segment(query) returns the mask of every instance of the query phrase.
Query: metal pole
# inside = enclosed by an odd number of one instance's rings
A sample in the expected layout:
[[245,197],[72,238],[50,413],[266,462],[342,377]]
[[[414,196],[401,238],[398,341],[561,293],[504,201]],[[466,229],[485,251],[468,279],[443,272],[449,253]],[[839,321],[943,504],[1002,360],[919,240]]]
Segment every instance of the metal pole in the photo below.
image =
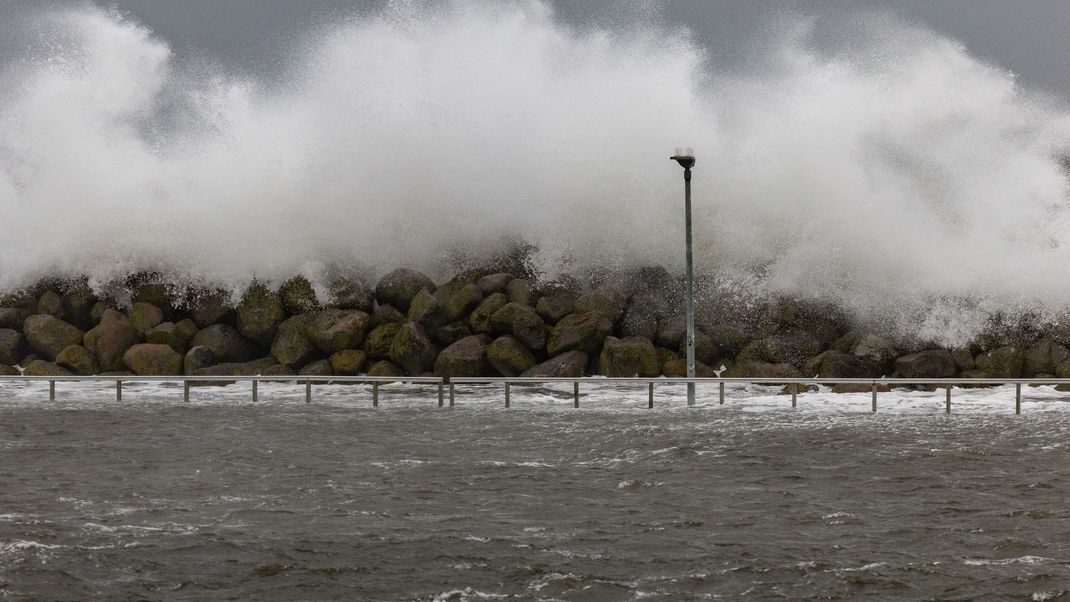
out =
[[874,382],[872,385],[872,404],[871,409],[872,413],[877,413],[877,384]]
[[719,383],[719,404],[723,405],[725,402],[725,384],[723,381]]
[[252,401],[257,403],[258,399],[258,381],[254,379],[252,382]]
[[654,382],[649,382],[648,385],[648,409],[652,409],[654,406]]
[[574,380],[574,388],[573,392],[574,396],[574,408],[580,408],[579,393],[579,382]]
[[1021,383],[1016,384],[1016,395],[1015,412],[1016,416],[1021,414]]
[[455,390],[454,385],[451,380],[449,387],[449,406],[454,408],[455,402]]
[[190,384],[188,380],[183,380],[184,389],[183,393],[184,401],[188,403],[190,400]]
[[55,381],[51,380],[49,382],[49,389],[50,401],[55,401],[56,397],[55,388]]
[[797,402],[798,384],[796,383],[792,383],[792,408],[797,408]]
[[116,401],[122,401],[122,381],[117,379],[116,384]]
[[951,414],[951,386],[950,384],[946,388],[945,414]]
[[312,397],[312,384],[310,379],[306,379],[305,388],[305,394],[306,400],[305,398],[306,404],[311,403]]
[[506,382],[505,385],[505,407],[508,408],[510,407],[510,383]]
[[444,403],[444,385],[441,380],[438,385],[438,407],[443,407]]
[[379,383],[375,382],[377,383],[373,383],[373,388],[372,392],[373,396],[373,407],[379,407]]
[[[695,345],[693,295],[693,268],[692,235],[691,188],[691,170],[688,166],[684,171],[685,187],[686,273],[686,343],[687,377],[691,379],[695,378]],[[695,382],[687,382],[687,406],[695,406]]]

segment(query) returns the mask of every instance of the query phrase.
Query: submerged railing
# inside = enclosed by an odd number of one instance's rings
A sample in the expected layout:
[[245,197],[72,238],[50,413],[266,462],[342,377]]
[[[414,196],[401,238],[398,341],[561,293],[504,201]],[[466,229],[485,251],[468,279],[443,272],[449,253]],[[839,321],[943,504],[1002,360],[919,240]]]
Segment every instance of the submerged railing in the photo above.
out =
[[899,386],[929,386],[945,388],[945,413],[952,413],[952,387],[974,387],[1015,384],[1015,414],[1021,414],[1021,385],[1070,385],[1070,379],[1005,379],[995,378],[973,379],[948,378],[936,379],[893,378],[871,379],[849,378],[762,378],[756,377],[692,378],[659,377],[655,378],[557,377],[453,377],[341,376],[188,376],[0,376],[0,382],[49,382],[49,401],[55,401],[57,382],[114,382],[116,401],[122,401],[123,383],[154,382],[183,383],[183,400],[189,403],[191,386],[225,385],[237,382],[251,382],[251,401],[259,402],[259,382],[280,382],[305,384],[305,403],[313,402],[313,384],[372,384],[372,407],[379,407],[380,385],[395,383],[437,386],[439,408],[445,406],[448,392],[448,407],[456,406],[457,385],[504,385],[504,407],[511,407],[512,387],[516,385],[535,385],[555,383],[572,383],[573,408],[580,408],[580,385],[624,384],[647,385],[648,408],[655,407],[655,385],[698,384],[717,384],[719,404],[726,402],[726,384],[782,385],[789,389],[792,409],[798,406],[799,387],[826,385],[856,385],[859,389],[868,388],[871,393],[871,413],[878,411],[878,393],[881,389]]

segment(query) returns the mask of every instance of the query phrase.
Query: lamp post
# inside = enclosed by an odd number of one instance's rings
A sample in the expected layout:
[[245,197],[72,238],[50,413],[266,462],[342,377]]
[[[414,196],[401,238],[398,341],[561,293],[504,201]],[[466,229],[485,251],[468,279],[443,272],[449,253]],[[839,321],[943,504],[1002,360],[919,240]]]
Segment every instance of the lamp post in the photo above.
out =
[[[688,148],[686,152],[677,147],[675,154],[670,158],[680,164],[684,169],[685,196],[686,264],[686,343],[687,378],[692,380],[695,376],[695,345],[693,299],[693,265],[692,242],[691,191],[691,168],[696,164],[692,149]],[[695,382],[687,382],[687,406],[695,406]]]

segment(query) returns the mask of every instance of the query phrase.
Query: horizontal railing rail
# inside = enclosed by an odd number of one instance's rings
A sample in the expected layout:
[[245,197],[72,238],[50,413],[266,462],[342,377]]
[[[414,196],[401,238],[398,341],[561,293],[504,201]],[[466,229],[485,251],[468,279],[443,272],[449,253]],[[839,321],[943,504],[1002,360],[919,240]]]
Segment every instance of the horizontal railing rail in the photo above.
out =
[[116,399],[121,401],[123,383],[154,382],[171,382],[184,384],[184,401],[190,401],[190,386],[202,383],[218,383],[251,382],[252,401],[258,401],[258,383],[263,382],[286,382],[306,384],[305,403],[312,403],[312,384],[372,384],[372,407],[379,407],[379,385],[395,383],[438,386],[438,406],[444,406],[447,386],[450,407],[456,405],[456,385],[504,385],[505,407],[511,407],[511,386],[516,385],[533,385],[559,383],[572,383],[574,408],[580,406],[580,385],[629,384],[646,384],[648,392],[648,408],[654,408],[655,385],[695,384],[718,384],[720,405],[726,402],[726,384],[783,385],[790,387],[792,407],[797,407],[800,386],[845,385],[869,386],[872,396],[871,411],[876,413],[879,388],[883,387],[904,386],[938,386],[946,389],[945,406],[946,413],[951,413],[952,390],[954,386],[969,387],[996,385],[1015,385],[1015,414],[1021,414],[1021,385],[1070,385],[1070,378],[820,378],[762,377],[654,377],[446,377],[366,376],[227,375],[142,376],[111,375],[87,376],[68,375],[46,376],[5,376],[0,376],[0,382],[49,382],[50,400],[55,400],[56,382],[114,382],[116,390]]

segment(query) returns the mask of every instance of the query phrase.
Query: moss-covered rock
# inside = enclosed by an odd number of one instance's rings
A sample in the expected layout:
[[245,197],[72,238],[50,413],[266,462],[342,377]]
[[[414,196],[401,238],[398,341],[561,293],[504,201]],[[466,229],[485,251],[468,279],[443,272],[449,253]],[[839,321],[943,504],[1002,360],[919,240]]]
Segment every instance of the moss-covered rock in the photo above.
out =
[[437,354],[434,346],[423,327],[415,322],[407,322],[400,328],[391,345],[390,358],[392,362],[403,369],[408,375],[415,376],[422,374],[432,367]]
[[177,353],[184,354],[188,348],[189,344],[199,330],[191,319],[185,319],[176,324],[172,322],[163,322],[151,328],[144,333],[144,341],[148,343],[170,345]]
[[989,374],[994,378],[1020,378],[1022,374],[1025,355],[1023,349],[1017,346],[1005,346],[982,353],[976,357],[975,362],[977,368]]
[[247,362],[261,355],[261,349],[257,344],[243,337],[234,327],[224,324],[215,324],[200,330],[191,341],[192,346],[204,346],[211,350],[218,362],[227,363],[238,363]]
[[58,377],[75,375],[72,372],[54,363],[38,359],[30,362],[24,367],[23,376],[56,376]]
[[401,327],[401,324],[393,323],[386,323],[375,327],[368,335],[364,344],[364,349],[367,353],[370,359],[378,360],[389,358],[390,348],[394,339]]
[[279,289],[279,296],[286,314],[290,316],[320,310],[320,305],[316,293],[310,281],[303,276],[298,275],[284,282]]
[[367,333],[370,323],[370,315],[358,310],[348,310],[329,308],[316,313],[307,328],[306,332],[315,345],[324,353],[328,355],[342,350],[359,348]]
[[468,319],[468,323],[472,331],[476,333],[490,333],[492,330],[491,319],[495,312],[505,306],[508,302],[506,295],[499,293],[493,293],[487,297],[473,310]]
[[42,356],[52,360],[66,347],[80,344],[84,335],[83,331],[50,315],[39,314],[28,317],[24,322],[23,333],[32,349]]
[[610,377],[655,377],[660,374],[661,368],[656,350],[652,342],[648,338],[636,336],[620,338],[610,336],[605,339],[599,361],[600,374]]
[[436,296],[423,288],[411,300],[407,316],[408,320],[420,323],[425,329],[432,331],[448,323],[446,312],[441,302]]
[[196,289],[191,292],[187,302],[191,318],[200,329],[219,323],[228,323],[232,321],[234,313],[234,309],[230,293],[221,289]]
[[0,364],[0,376],[18,376],[22,374],[18,369],[11,365],[4,364]]
[[400,324],[406,321],[406,316],[392,306],[388,305],[378,305],[371,315],[371,327],[374,328],[384,324],[393,323]]
[[575,302],[578,296],[576,293],[570,290],[559,289],[554,291],[539,298],[535,307],[537,312],[544,320],[548,324],[555,324],[567,315],[574,313],[575,309]]
[[334,374],[331,363],[327,360],[317,360],[306,365],[299,370],[298,375],[303,376],[333,376]]
[[496,334],[512,334],[528,348],[536,351],[545,348],[547,336],[547,328],[545,324],[532,307],[518,303],[510,302],[503,306],[491,316],[491,322],[492,331]]
[[32,315],[32,311],[28,309],[16,307],[4,307],[0,309],[0,328],[6,328],[21,331],[23,327],[25,319]]
[[[680,378],[687,378],[687,364],[686,359],[675,357],[667,360],[662,364],[662,374],[667,377]],[[698,378],[712,378],[717,377],[716,371],[709,366],[701,362],[696,361],[695,368],[695,376]]]
[[1064,346],[1049,338],[1045,338],[1038,341],[1025,350],[1023,361],[1023,376],[1032,377],[1040,373],[1054,373],[1056,366],[1070,358],[1070,351]]
[[950,378],[955,376],[957,372],[957,367],[951,352],[945,349],[930,349],[902,356],[895,361],[895,369],[897,374],[904,378]]
[[881,376],[881,366],[870,359],[834,350],[829,350],[818,355],[808,361],[804,367],[802,374],[807,377],[834,378],[875,378]]
[[304,365],[315,358],[318,354],[318,350],[314,342],[306,333],[316,314],[311,313],[303,313],[291,317],[282,322],[278,328],[276,335],[271,347],[271,354],[281,364],[296,368]]
[[375,288],[375,299],[382,304],[390,304],[404,313],[408,312],[411,301],[419,291],[424,290],[431,292],[435,291],[435,286],[431,279],[418,271],[405,268],[398,268],[382,277]]
[[141,302],[137,302],[131,307],[129,315],[130,321],[140,337],[144,337],[145,333],[152,328],[160,324],[164,321],[163,311],[159,308],[153,305]]
[[774,363],[758,361],[743,361],[736,363],[723,373],[723,376],[737,378],[795,378],[801,376],[798,369],[794,366],[788,363]]
[[123,356],[128,349],[138,341],[138,334],[128,317],[114,309],[108,308],[102,313],[99,323],[94,328],[87,332],[84,338],[84,346],[92,352],[102,372],[124,370]]
[[81,278],[70,282],[62,297],[64,310],[70,322],[83,329],[91,328],[97,323],[92,320],[92,308],[98,302],[98,298],[85,279]]
[[0,364],[6,364],[13,365],[17,363],[22,356],[23,335],[19,332],[13,329],[5,328],[0,328]]
[[[194,376],[250,376],[273,375],[280,372],[279,365],[273,357],[269,357],[243,362],[228,362],[212,365],[195,371]],[[195,385],[226,385],[228,381],[204,382],[190,381]],[[281,372],[287,372],[284,368]]]
[[483,299],[483,295],[479,287],[474,284],[467,284],[451,296],[449,300],[445,303],[444,309],[448,320],[452,322],[457,321],[465,317],[477,307]]
[[378,361],[369,368],[367,374],[368,376],[385,377],[401,377],[405,375],[403,370],[401,368],[389,361]]
[[548,360],[534,366],[522,374],[523,377],[541,377],[545,378],[566,377],[582,377],[586,372],[589,356],[581,351],[574,350],[565,352]]
[[216,363],[215,355],[208,347],[202,346],[193,346],[185,355],[183,361],[183,373],[187,375],[192,375],[198,373],[198,371],[208,367]]
[[610,319],[611,324],[617,322],[622,316],[626,308],[630,293],[624,284],[616,280],[612,280],[603,284],[591,291],[578,297],[575,303],[576,313],[598,312]]
[[135,345],[128,349],[123,357],[124,363],[130,371],[139,376],[172,376],[181,374],[183,365],[183,357],[168,345],[144,343]]
[[496,293],[502,293],[506,292],[509,282],[515,278],[512,274],[505,272],[499,272],[483,276],[477,280],[476,284],[483,295],[490,295]]
[[502,376],[511,377],[519,376],[536,365],[537,361],[531,352],[516,338],[510,335],[498,337],[487,346],[487,358],[492,367]]
[[487,360],[486,354],[488,339],[485,335],[473,335],[464,338],[443,349],[438,355],[434,364],[436,374],[444,377],[485,376],[490,372],[490,365]]
[[332,279],[329,288],[329,306],[337,308],[358,310],[367,313],[372,312],[374,303],[374,292],[364,280],[354,275],[338,276]]
[[531,281],[527,279],[518,278],[510,281],[506,287],[506,292],[509,302],[533,307],[536,304],[537,296]]
[[360,374],[367,362],[367,355],[364,351],[358,350],[344,350],[332,354],[328,360],[333,373],[336,375],[351,376]]
[[246,290],[237,309],[237,328],[240,333],[247,338],[263,345],[270,345],[276,333],[279,324],[285,319],[286,315],[281,298],[275,293],[262,284],[256,282]]
[[145,303],[153,305],[161,309],[164,315],[164,319],[170,319],[174,311],[175,303],[175,289],[173,285],[161,282],[141,282],[135,285],[131,294],[131,300],[135,303]]
[[93,354],[87,349],[80,345],[73,345],[64,349],[56,358],[56,364],[70,371],[75,374],[85,376],[98,374],[100,369]]
[[744,362],[788,363],[800,368],[806,360],[820,352],[820,344],[814,336],[799,329],[790,329],[749,343],[741,350],[737,357],[737,361]]
[[56,291],[49,289],[44,292],[39,298],[36,310],[36,314],[47,314],[61,320],[65,318],[65,311],[61,297]]
[[464,322],[453,322],[435,330],[432,336],[434,341],[443,346],[447,346],[473,334]]
[[598,352],[612,328],[612,322],[603,314],[596,312],[589,312],[580,314],[571,314],[561,319],[551,330],[547,340],[546,348],[548,355],[555,356],[570,351],[581,351],[589,355]]

